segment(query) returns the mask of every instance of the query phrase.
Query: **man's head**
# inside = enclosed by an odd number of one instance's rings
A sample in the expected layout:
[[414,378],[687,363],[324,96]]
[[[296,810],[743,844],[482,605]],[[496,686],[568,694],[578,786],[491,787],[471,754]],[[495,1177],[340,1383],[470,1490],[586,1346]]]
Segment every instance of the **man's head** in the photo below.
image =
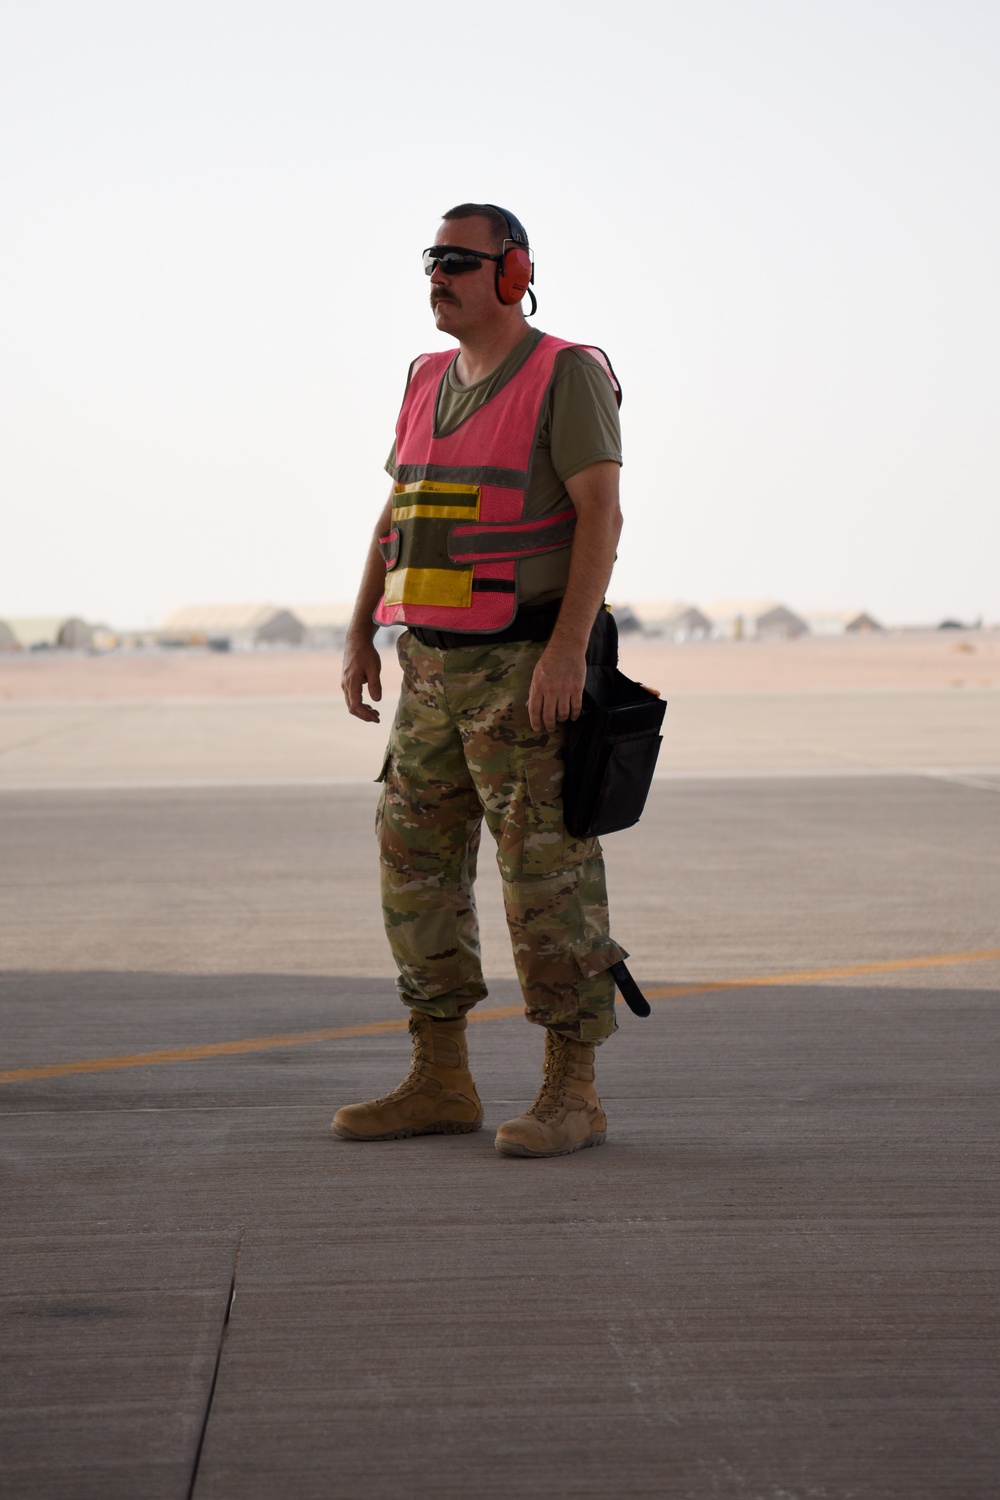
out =
[[532,274],[525,231],[518,221],[491,204],[464,203],[446,212],[433,246],[424,252],[425,269],[431,280],[431,303],[438,328],[457,338],[480,335],[524,320],[520,303]]
[[[465,221],[481,219],[486,221],[492,242],[491,248],[498,253],[503,247],[504,240],[511,237],[511,226],[505,213],[495,205],[482,203],[463,203],[447,211],[442,217],[444,224],[460,224]],[[517,225],[518,231],[522,227]]]

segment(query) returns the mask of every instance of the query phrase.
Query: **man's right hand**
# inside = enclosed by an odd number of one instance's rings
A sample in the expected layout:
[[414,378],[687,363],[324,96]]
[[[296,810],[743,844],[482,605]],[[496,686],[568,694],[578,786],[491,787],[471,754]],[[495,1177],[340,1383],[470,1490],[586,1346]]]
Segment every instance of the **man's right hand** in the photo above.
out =
[[363,702],[363,689],[367,686],[370,697],[375,703],[381,700],[380,655],[370,640],[353,640],[348,636],[344,651],[341,685],[347,707],[350,714],[367,722],[379,723],[381,717],[377,711]]

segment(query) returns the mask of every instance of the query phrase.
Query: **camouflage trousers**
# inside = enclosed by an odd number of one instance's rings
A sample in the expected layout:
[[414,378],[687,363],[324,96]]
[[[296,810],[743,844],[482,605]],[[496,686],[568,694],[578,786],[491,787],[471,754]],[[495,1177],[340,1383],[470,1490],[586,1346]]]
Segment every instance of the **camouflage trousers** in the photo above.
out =
[[533,732],[526,709],[531,676],[544,646],[527,641],[441,650],[424,646],[406,631],[397,644],[404,682],[382,774],[384,784],[377,815],[383,910],[387,935],[399,971],[398,990],[403,1004],[439,1018],[459,1017],[485,996],[473,885],[483,818],[496,843],[507,920],[528,1019],[594,1045],[616,1030],[611,965],[628,955],[609,936],[604,862],[598,841],[573,839],[564,826],[561,797],[564,730]]

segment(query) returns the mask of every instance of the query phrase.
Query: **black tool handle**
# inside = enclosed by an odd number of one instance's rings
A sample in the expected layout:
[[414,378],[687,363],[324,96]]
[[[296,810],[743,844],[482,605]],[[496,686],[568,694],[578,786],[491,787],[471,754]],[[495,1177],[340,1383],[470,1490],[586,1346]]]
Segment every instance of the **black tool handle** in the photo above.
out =
[[624,961],[620,961],[610,966],[609,970],[628,1007],[638,1016],[646,1017],[651,1014],[651,1008],[628,969]]

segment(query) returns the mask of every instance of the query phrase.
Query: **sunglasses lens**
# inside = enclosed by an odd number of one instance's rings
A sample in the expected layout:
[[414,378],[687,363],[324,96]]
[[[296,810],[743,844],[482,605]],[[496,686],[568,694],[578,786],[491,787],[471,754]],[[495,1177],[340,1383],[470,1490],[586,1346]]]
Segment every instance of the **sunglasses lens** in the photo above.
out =
[[450,249],[440,249],[436,247],[423,251],[424,272],[428,276],[432,275],[435,268],[439,266],[446,275],[454,275],[480,268],[483,262],[475,253]]

